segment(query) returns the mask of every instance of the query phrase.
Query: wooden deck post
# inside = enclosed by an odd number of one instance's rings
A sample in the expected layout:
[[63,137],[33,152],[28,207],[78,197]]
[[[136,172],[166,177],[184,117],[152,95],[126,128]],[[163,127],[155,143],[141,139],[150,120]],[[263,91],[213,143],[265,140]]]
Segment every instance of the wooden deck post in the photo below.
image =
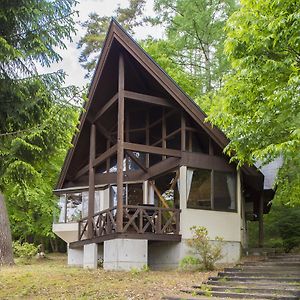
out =
[[88,237],[89,239],[93,238],[93,230],[94,232],[93,223],[94,208],[95,188],[95,170],[93,165],[94,163],[96,148],[96,128],[95,124],[91,124],[90,137],[90,142],[89,163],[89,188],[88,209]]
[[259,244],[258,242],[259,248],[262,248],[264,243],[264,232],[263,215],[264,203],[263,196],[260,196],[259,203],[259,215],[258,213],[259,220]]
[[123,170],[124,148],[124,59],[122,54],[120,54],[119,59],[119,66],[118,89],[118,96],[119,94],[118,103],[118,124],[117,147],[117,223],[116,221],[117,232],[122,232],[123,228]]

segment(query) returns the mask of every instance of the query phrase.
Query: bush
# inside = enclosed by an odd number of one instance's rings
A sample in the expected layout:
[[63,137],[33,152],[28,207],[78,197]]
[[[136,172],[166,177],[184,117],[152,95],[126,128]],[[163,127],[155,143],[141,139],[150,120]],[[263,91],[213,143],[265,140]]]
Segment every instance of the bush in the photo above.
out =
[[199,258],[192,256],[185,256],[180,262],[179,266],[181,270],[186,271],[200,271],[201,269],[201,262]]
[[[222,252],[222,243],[223,239],[219,237],[215,238],[216,242],[214,243],[210,242],[208,235],[208,231],[205,227],[201,226],[198,227],[194,226],[190,228],[193,234],[193,238],[187,241],[188,246],[192,248],[192,252],[199,261],[200,265],[199,264],[200,269],[205,270],[213,270],[215,263],[223,257]],[[195,261],[192,262],[195,263]]]
[[28,243],[26,242],[22,244],[18,241],[14,241],[13,244],[13,249],[14,255],[15,257],[27,260],[29,260],[34,257],[37,253],[38,251],[38,247],[33,244]]

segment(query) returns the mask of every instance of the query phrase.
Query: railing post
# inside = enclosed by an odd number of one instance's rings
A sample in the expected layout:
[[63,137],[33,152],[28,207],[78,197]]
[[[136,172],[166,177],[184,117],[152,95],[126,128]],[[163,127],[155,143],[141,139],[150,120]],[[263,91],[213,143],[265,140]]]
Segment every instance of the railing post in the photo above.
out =
[[142,208],[138,208],[139,210],[139,216],[140,214],[139,223],[139,233],[142,233],[143,229],[143,210]]
[[157,226],[156,230],[159,235],[161,232],[161,225],[162,215],[161,210],[162,209],[158,208],[158,216],[156,226],[157,224],[156,228]]
[[78,225],[78,240],[81,240],[81,220],[79,220]]

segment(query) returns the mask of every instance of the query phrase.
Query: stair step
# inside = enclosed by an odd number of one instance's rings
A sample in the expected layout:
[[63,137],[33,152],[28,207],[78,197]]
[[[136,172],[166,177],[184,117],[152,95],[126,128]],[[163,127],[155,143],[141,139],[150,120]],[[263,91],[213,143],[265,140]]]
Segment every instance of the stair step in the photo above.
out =
[[273,294],[278,295],[278,294],[294,296],[299,296],[300,292],[298,290],[292,289],[283,289],[280,287],[276,286],[272,287],[261,286],[255,287],[257,286],[249,286],[241,284],[234,285],[234,286],[219,285],[213,286],[215,285],[205,285],[205,284],[201,286],[193,286],[193,288],[198,289],[200,289],[204,287],[207,288],[212,291],[227,292],[249,293],[252,294],[256,293]]
[[212,297],[210,296],[217,297],[222,297],[244,299],[274,299],[287,300],[291,300],[300,299],[296,296],[289,296],[280,294],[276,295],[272,295],[263,293],[255,294],[257,293],[251,293],[225,292],[211,291],[191,290],[181,290],[181,292],[183,292],[191,294],[202,295]]
[[222,285],[231,286],[239,286],[260,287],[267,287],[265,288],[272,287],[277,287],[283,289],[290,289],[294,290],[299,291],[300,287],[300,283],[290,282],[285,283],[281,282],[267,282],[257,281],[259,282],[253,281],[240,281],[242,282],[236,281],[227,281],[225,282],[221,280],[208,280],[205,284],[211,285],[215,285],[224,286]]
[[[259,266],[291,266],[300,267],[300,262],[284,261],[286,262],[278,261],[262,261],[258,263],[261,265]],[[257,262],[245,262],[242,264],[237,265],[239,266],[243,265],[246,266],[257,266]]]
[[234,271],[232,272],[239,271],[248,271],[259,272],[263,271],[272,272],[299,272],[300,274],[300,268],[296,266],[237,266],[235,267],[225,268],[224,271]]
[[226,271],[224,272],[219,272],[218,275],[224,277],[268,277],[272,277],[270,278],[277,277],[284,277],[288,278],[292,277],[295,278],[295,277],[300,279],[300,272],[287,272],[289,273],[281,272],[256,272],[244,271],[230,272]]
[[230,277],[224,276],[222,277],[209,277],[209,280],[220,280],[224,282],[229,281],[251,281],[255,280],[260,281],[270,282],[274,281],[279,282],[300,282],[300,277],[287,277],[289,278],[283,277],[274,277],[270,278],[266,277],[246,277],[236,276]]

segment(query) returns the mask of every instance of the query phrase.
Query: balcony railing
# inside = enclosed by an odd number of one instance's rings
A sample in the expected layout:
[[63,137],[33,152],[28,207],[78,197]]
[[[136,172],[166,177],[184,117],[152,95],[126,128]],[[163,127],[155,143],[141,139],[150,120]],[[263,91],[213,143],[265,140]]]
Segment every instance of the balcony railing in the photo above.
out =
[[[123,228],[121,233],[150,234],[179,234],[180,222],[180,209],[146,206],[123,205]],[[116,206],[97,213],[93,216],[93,238],[103,236],[109,234],[116,233]],[[86,235],[88,227],[88,218],[84,218],[79,221],[79,235],[78,239],[82,240],[87,238]]]

